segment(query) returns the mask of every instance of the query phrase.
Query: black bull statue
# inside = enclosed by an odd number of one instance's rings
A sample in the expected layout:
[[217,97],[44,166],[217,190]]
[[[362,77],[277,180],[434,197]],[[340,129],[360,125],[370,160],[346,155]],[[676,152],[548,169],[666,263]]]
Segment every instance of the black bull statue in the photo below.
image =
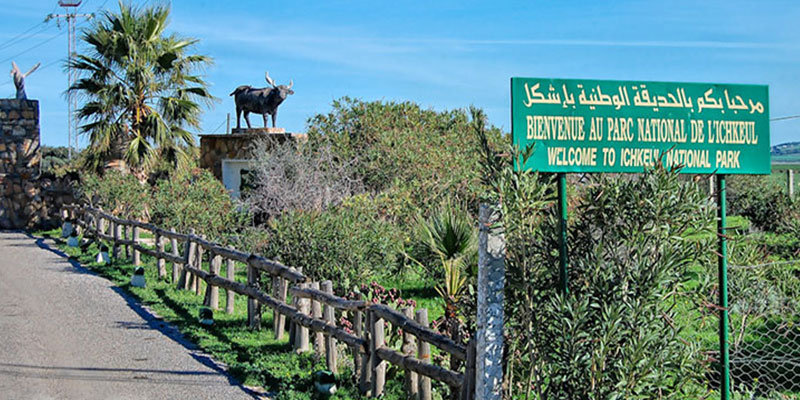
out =
[[251,124],[249,120],[249,113],[256,113],[262,115],[264,122],[264,127],[267,127],[267,114],[271,115],[273,128],[276,126],[276,118],[279,105],[285,100],[288,95],[295,94],[292,89],[293,83],[290,79],[289,85],[276,85],[273,79],[269,77],[268,72],[265,75],[267,83],[272,87],[260,88],[254,88],[248,85],[238,86],[230,95],[234,97],[236,108],[237,121],[236,128],[240,130],[240,118],[243,111],[247,127],[251,129]]

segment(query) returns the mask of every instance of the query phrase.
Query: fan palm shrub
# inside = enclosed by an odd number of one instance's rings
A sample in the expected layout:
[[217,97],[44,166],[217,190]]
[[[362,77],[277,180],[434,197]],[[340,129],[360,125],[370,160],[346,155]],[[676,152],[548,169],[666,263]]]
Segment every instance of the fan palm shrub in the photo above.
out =
[[82,39],[88,46],[87,52],[75,56],[68,64],[81,76],[67,91],[86,100],[76,113],[81,122],[80,132],[89,136],[89,145],[85,165],[95,170],[101,170],[116,163],[134,172],[146,173],[159,159],[168,161],[174,166],[181,166],[187,159],[187,150],[195,146],[194,139],[188,128],[199,128],[202,103],[209,104],[213,98],[207,89],[207,85],[199,73],[212,62],[209,57],[192,53],[191,49],[197,40],[166,32],[170,9],[166,6],[139,8],[120,2],[118,12],[107,12],[90,28],[83,33]]

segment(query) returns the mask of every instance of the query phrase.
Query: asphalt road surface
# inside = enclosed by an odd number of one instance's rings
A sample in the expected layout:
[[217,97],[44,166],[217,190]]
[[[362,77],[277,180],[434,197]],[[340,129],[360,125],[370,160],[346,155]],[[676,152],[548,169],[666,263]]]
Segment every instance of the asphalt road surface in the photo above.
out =
[[59,252],[48,245],[49,241],[32,238],[22,233],[0,232],[0,399],[251,399],[256,396],[226,375],[219,366],[181,337],[174,328],[155,317],[110,282],[69,261]]

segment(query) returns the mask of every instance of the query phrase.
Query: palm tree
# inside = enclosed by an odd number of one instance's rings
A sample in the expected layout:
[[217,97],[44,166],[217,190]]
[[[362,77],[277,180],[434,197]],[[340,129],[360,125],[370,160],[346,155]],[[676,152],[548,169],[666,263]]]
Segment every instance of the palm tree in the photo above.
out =
[[173,167],[183,166],[195,145],[194,137],[186,128],[198,128],[202,102],[209,105],[213,100],[202,77],[198,73],[211,63],[210,57],[188,53],[198,40],[165,33],[170,9],[165,6],[138,8],[120,2],[118,13],[107,11],[81,37],[90,49],[87,53],[77,55],[70,63],[70,67],[79,72],[81,78],[68,89],[86,100],[76,113],[82,124],[79,130],[91,139],[84,164],[97,171],[119,162],[132,172],[145,173],[160,159],[168,161]]
[[422,262],[406,255],[417,264],[436,270],[441,269],[432,274],[441,278],[441,283],[434,288],[445,302],[445,312],[443,316],[444,327],[451,337],[458,340],[462,326],[459,316],[462,297],[468,289],[469,279],[468,267],[471,263],[476,261],[478,246],[478,235],[472,219],[464,205],[447,198],[432,214],[428,219],[418,217],[416,225],[418,254]]

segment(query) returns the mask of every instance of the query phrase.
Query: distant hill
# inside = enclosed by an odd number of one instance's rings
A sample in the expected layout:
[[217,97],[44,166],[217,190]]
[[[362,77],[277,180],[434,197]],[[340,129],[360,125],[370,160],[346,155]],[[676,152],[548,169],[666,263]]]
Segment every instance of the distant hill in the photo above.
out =
[[790,142],[772,146],[771,150],[772,163],[800,163],[800,142]]

